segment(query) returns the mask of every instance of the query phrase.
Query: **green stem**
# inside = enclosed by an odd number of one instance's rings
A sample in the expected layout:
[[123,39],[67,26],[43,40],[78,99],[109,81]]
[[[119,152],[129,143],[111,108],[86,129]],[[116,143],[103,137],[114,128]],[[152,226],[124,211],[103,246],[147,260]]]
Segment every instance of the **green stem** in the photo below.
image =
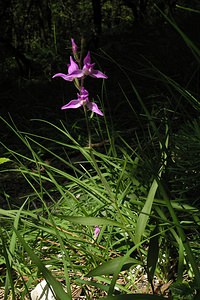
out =
[[[128,224],[127,220],[126,219],[122,214],[116,198],[113,194],[112,190],[109,184],[105,178],[104,177],[100,169],[99,168],[94,155],[93,152],[91,140],[91,131],[90,124],[88,116],[87,109],[85,105],[83,105],[85,115],[86,123],[88,134],[88,145],[93,164],[96,171],[102,183],[107,191],[108,195],[110,195],[111,200],[113,204],[114,204],[117,211],[123,224]],[[129,234],[132,240],[134,241],[134,237],[132,233],[129,230]]]
[[91,150],[91,144],[92,146],[91,141],[91,133],[90,124],[88,116],[87,110],[85,105],[83,105],[85,116],[87,129],[88,135],[88,146]]

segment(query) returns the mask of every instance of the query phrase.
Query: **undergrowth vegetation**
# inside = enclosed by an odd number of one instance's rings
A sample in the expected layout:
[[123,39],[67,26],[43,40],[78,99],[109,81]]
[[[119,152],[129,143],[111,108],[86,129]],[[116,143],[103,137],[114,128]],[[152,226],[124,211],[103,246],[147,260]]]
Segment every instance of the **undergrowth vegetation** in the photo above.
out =
[[[86,117],[86,124],[81,125],[78,132],[63,121],[32,120],[41,131],[36,133],[22,130],[16,126],[14,120],[0,117],[2,123],[19,142],[17,150],[1,142],[4,152],[0,160],[0,177],[3,182],[10,179],[9,185],[17,183],[24,192],[17,200],[13,192],[9,196],[9,188],[1,190],[1,200],[3,204],[0,210],[0,238],[1,250],[0,254],[1,286],[4,292],[4,299],[31,299],[31,290],[44,278],[56,299],[117,299],[198,299],[200,290],[199,239],[200,218],[199,201],[200,120],[198,114],[200,110],[198,95],[193,95],[187,88],[182,86],[147,62],[149,71],[147,76],[159,80],[165,89],[170,91],[171,99],[166,94],[165,101],[156,110],[146,105],[133,82],[127,77],[132,93],[143,111],[140,115],[136,114],[128,97],[124,91],[126,103],[137,122],[137,129],[124,132],[115,128],[112,121],[95,106],[88,105],[88,95],[77,77],[73,78],[79,92],[77,101],[70,104],[82,106]],[[199,63],[200,52],[191,40],[172,22],[166,17],[181,35]],[[183,118],[187,106],[193,113],[192,117]],[[119,65],[119,69],[126,76],[125,70]],[[74,65],[75,75],[80,71]],[[85,66],[91,64],[86,59]],[[89,116],[88,109],[92,111]]]

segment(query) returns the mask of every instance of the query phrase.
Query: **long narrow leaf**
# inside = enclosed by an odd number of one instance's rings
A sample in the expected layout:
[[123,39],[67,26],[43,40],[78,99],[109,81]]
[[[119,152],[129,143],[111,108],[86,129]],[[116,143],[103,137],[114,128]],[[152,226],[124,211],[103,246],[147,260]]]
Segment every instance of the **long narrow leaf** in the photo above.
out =
[[[104,275],[108,275],[113,274],[116,270],[118,266],[121,261],[122,258],[120,257],[116,257],[118,258],[115,258],[110,261],[104,263],[93,270],[90,271],[87,275],[87,277],[90,277]],[[133,265],[137,265],[141,264],[141,262],[133,258],[128,257],[123,263],[122,270],[126,270],[130,268]]]
[[153,237],[150,240],[148,252],[147,257],[147,270],[148,280],[152,285],[152,283],[154,276],[159,255],[159,237],[158,232],[159,234],[159,229],[157,225],[156,226],[152,232],[151,236]]
[[39,270],[43,275],[46,280],[52,288],[58,300],[62,300],[66,299],[67,300],[71,300],[71,298],[64,290],[61,284],[53,277],[51,273],[45,266],[40,259],[28,245],[23,238],[15,228],[13,228],[17,236],[17,237],[24,248],[32,260],[37,266]]
[[99,225],[110,225],[115,226],[120,228],[124,228],[124,225],[116,221],[111,220],[103,218],[90,217],[86,217],[70,216],[64,216],[60,215],[56,217],[59,217],[61,219],[65,219],[65,220],[79,224],[92,226]]
[[135,232],[135,243],[137,244],[141,241],[141,237],[143,236],[150,214],[153,202],[158,186],[158,184],[156,180],[154,179],[150,189],[144,206],[138,218],[136,227]]

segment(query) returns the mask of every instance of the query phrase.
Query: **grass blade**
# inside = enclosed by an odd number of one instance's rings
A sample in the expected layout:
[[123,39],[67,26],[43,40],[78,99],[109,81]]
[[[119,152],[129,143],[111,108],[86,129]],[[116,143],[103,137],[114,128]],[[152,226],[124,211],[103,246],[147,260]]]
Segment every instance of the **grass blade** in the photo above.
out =
[[58,300],[64,300],[62,299],[71,300],[71,296],[70,298],[67,293],[64,290],[61,284],[53,277],[51,273],[45,266],[40,259],[28,245],[23,238],[19,233],[17,229],[13,228],[13,229],[15,232],[18,239],[28,254],[32,260],[37,266],[39,270],[43,275],[46,280],[52,288]]

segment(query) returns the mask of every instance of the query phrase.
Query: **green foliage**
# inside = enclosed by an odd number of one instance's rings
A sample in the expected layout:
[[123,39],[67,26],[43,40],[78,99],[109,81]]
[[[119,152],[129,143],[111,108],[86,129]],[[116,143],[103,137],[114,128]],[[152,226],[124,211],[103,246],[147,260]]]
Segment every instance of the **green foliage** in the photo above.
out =
[[[166,252],[167,246],[171,252],[171,240],[176,250],[181,242],[185,248],[183,232],[178,228],[181,226],[175,214],[182,208],[184,219],[186,212],[190,215],[190,209],[185,210],[179,202],[174,201],[169,205],[167,198],[159,199],[155,196],[159,187],[157,183],[153,197],[149,198],[148,188],[138,188],[137,172],[140,168],[140,158],[128,155],[129,149],[125,153],[123,145],[112,144],[105,148],[105,153],[84,147],[74,140],[62,123],[58,126],[48,122],[39,120],[52,128],[49,132],[56,131],[60,138],[56,140],[49,137],[41,136],[30,133],[21,133],[7,122],[6,123],[21,140],[27,150],[25,155],[7,148],[10,158],[16,161],[16,166],[12,169],[2,170],[2,172],[13,172],[21,174],[32,188],[32,193],[28,192],[26,201],[20,212],[0,210],[7,223],[9,219],[18,219],[21,228],[15,233],[18,238],[13,249],[13,257],[17,256],[18,248],[23,247],[30,257],[32,264],[26,267],[29,273],[36,274],[40,270],[48,282],[54,287],[54,280],[44,266],[42,261],[50,255],[48,264],[53,264],[52,269],[62,265],[65,282],[69,284],[69,272],[73,271],[75,283],[79,272],[95,278],[99,283],[103,281],[107,282],[107,293],[112,295],[117,285],[122,292],[128,292],[128,287],[122,287],[116,282],[122,269],[128,273],[132,269],[139,265],[146,268],[149,282],[154,286],[154,275],[167,280],[168,272],[164,274],[171,264],[170,258],[162,264],[161,258]],[[143,228],[140,223],[140,216],[147,200],[151,198],[151,212],[147,212],[148,220]],[[93,235],[93,229],[97,224],[102,229],[99,236],[95,242]],[[185,251],[192,266],[190,272],[196,272],[193,268],[191,249],[186,246]],[[15,267],[15,259],[7,270],[14,268],[19,275],[27,271]],[[179,273],[180,278],[188,267],[183,260],[179,259],[182,269]],[[41,153],[47,153],[51,155],[51,163],[47,162],[41,157]],[[78,156],[73,163],[70,158],[74,151]],[[136,234],[140,234],[140,241],[134,246]],[[56,257],[56,253],[65,253],[61,260]],[[145,249],[140,245],[148,243],[150,237],[149,248]],[[79,261],[82,256],[85,262],[79,266]],[[161,230],[150,224],[156,222]],[[46,148],[45,144],[51,142],[51,147]],[[82,253],[79,259],[76,254],[77,251]],[[39,249],[50,248],[44,253]],[[180,251],[178,255],[185,257],[184,253]],[[116,153],[115,158],[108,153]],[[108,274],[113,274],[111,281]],[[142,262],[145,256],[148,261]],[[52,246],[48,245],[49,238]],[[116,147],[111,151],[109,147]],[[54,150],[60,148],[59,153]],[[1,241],[5,245],[5,238]],[[95,286],[95,283],[91,282],[91,286]],[[27,236],[26,240],[21,236]],[[65,249],[68,244],[69,250]],[[12,287],[13,282],[9,281]],[[123,139],[119,139],[120,144]],[[177,227],[177,232],[173,229]]]
[[[94,269],[87,274],[88,277],[92,277],[102,275],[110,275],[115,273],[122,259],[121,257],[117,257],[108,262],[104,263],[100,266]],[[126,259],[122,266],[122,270],[126,270],[130,268],[131,266],[141,264],[141,262],[137,260],[130,257],[127,259]]]
[[0,164],[3,164],[10,161],[10,159],[3,157],[1,157],[0,160]]
[[183,299],[190,300],[195,299],[194,296],[194,292],[189,283],[185,282],[176,282],[171,285],[170,290],[172,293],[173,299]]
[[181,127],[178,133],[174,134],[174,139],[173,141],[174,145],[175,155],[173,159],[175,161],[172,165],[171,170],[173,175],[172,187],[174,194],[178,197],[185,197],[190,198],[191,204],[195,203],[198,207],[199,197],[198,191],[199,187],[199,167],[198,169],[199,162],[200,128],[200,123],[199,119],[196,119],[191,122],[188,122]]
[[16,235],[21,244],[28,254],[33,263],[35,263],[38,268],[38,269],[42,274],[51,287],[52,287],[56,297],[58,297],[56,299],[60,300],[65,299],[67,300],[72,298],[63,290],[63,289],[62,285],[53,277],[51,273],[45,266],[42,262],[34,252],[28,245],[22,237],[15,228],[13,228]]
[[149,246],[147,258],[147,270],[148,280],[151,284],[153,283],[153,279],[156,271],[156,266],[158,262],[159,256],[159,238],[160,240],[159,234],[159,230],[157,225],[152,232],[149,244]]

